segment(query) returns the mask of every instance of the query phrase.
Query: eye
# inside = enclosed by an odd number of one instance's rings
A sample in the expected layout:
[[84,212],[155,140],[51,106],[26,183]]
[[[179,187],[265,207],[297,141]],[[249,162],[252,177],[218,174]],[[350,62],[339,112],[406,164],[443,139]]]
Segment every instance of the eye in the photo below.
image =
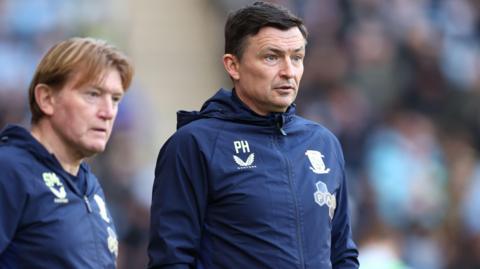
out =
[[295,56],[291,56],[293,57],[291,58],[293,62],[298,63],[302,63],[304,58],[304,56],[302,55],[293,55]]
[[86,94],[90,97],[98,97],[100,96],[100,92],[95,90],[89,90],[91,91],[87,91]]
[[265,56],[265,60],[268,62],[274,62],[278,60],[278,56],[273,54],[270,54]]
[[120,103],[120,102],[122,98],[121,96],[112,96],[112,101],[117,104]]

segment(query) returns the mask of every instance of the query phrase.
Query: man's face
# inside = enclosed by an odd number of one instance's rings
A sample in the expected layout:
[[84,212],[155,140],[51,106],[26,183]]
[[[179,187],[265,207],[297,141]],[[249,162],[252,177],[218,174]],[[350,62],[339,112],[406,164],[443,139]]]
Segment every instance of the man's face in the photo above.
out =
[[74,157],[84,158],[103,151],[105,148],[111,133],[114,121],[117,114],[119,102],[123,95],[124,91],[118,71],[111,69],[105,73],[104,79],[100,83],[94,84],[87,84],[79,87],[75,87],[78,77],[76,77],[67,83],[64,87],[54,94],[53,112],[50,118],[51,124],[56,136],[66,151],[71,153]]
[[290,105],[294,102],[298,91],[300,81],[303,74],[303,61],[305,54],[305,46],[306,42],[298,27],[293,27],[287,30],[281,30],[271,27],[264,27],[257,34],[246,39],[244,52],[241,59],[231,55],[233,64],[233,69],[229,69],[225,60],[228,56],[224,56],[224,62],[229,73],[233,79],[236,91],[241,100],[252,110],[261,115],[266,115],[272,112],[285,112]]

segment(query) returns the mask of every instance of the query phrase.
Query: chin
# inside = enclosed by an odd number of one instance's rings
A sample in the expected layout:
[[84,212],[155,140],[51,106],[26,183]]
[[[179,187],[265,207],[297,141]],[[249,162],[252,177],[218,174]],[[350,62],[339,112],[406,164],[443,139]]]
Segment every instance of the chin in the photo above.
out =
[[88,157],[89,157],[102,152],[105,150],[106,146],[105,144],[99,144],[95,145],[90,145],[90,146],[85,148],[84,152],[87,158]]
[[288,108],[293,102],[284,102],[280,103],[277,103],[276,106],[278,110],[278,112],[285,112]]
[[296,99],[292,96],[285,96],[287,97],[280,98],[275,101],[277,101],[275,105],[277,105],[279,107],[287,107],[291,105],[294,101]]

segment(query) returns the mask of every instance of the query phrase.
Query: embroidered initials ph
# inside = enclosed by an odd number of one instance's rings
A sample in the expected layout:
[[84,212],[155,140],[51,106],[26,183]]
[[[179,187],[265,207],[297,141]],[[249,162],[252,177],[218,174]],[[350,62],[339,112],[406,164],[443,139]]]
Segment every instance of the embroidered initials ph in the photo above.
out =
[[[233,155],[234,162],[239,166],[236,168],[240,169],[247,168],[254,168],[257,166],[253,165],[255,158],[255,154],[250,152],[250,148],[247,140],[239,140],[233,142],[235,152],[237,155]],[[241,153],[243,155],[250,153],[248,156],[245,161],[241,158],[242,157],[236,156]]]

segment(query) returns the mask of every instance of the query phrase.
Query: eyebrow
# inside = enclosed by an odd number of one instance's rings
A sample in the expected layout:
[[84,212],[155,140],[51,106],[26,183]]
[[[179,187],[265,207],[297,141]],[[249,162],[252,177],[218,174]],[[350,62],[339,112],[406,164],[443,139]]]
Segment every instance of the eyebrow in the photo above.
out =
[[[285,52],[285,50],[278,49],[273,47],[268,47],[263,51],[271,51],[277,54],[284,54]],[[305,46],[303,46],[293,50],[294,53],[305,51]]]
[[95,85],[90,86],[94,89],[98,90],[102,92],[112,93],[114,95],[124,95],[124,91],[122,90],[116,91],[118,90],[114,89],[112,91],[100,86],[96,85]]

